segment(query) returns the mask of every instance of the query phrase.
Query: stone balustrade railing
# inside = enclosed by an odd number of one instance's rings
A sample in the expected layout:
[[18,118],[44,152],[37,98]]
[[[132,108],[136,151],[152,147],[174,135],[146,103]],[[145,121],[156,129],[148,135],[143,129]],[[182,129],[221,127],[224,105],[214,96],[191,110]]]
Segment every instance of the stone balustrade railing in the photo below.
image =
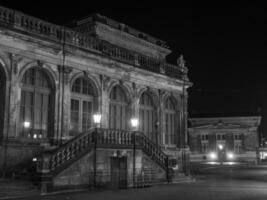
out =
[[14,30],[26,32],[41,37],[39,36],[52,40],[61,44],[65,44],[77,47],[83,49],[92,51],[112,58],[125,63],[130,64],[136,67],[157,73],[165,74],[171,77],[187,80],[187,68],[183,69],[180,67],[166,63],[165,61],[146,56],[136,52],[131,51],[115,45],[111,44],[106,41],[101,40],[76,31],[72,29],[66,27],[53,24],[39,19],[25,14],[21,12],[13,10],[0,6],[0,25],[12,28]]
[[70,140],[64,144],[54,151],[46,152],[38,158],[38,171],[44,173],[49,173],[60,172],[67,165],[73,162],[85,153],[89,152],[95,148],[101,147],[102,148],[114,148],[141,149],[146,154],[155,162],[164,169],[167,170],[169,165],[168,160],[168,156],[161,150],[160,146],[153,143],[150,139],[145,136],[140,132],[106,129],[99,128],[95,129],[92,129],[87,132],[80,135]]
[[135,144],[136,146],[141,148],[153,161],[160,165],[163,169],[167,170],[169,165],[168,161],[168,157],[161,149],[161,147],[152,142],[150,139],[143,134],[139,132],[137,132],[135,136]]

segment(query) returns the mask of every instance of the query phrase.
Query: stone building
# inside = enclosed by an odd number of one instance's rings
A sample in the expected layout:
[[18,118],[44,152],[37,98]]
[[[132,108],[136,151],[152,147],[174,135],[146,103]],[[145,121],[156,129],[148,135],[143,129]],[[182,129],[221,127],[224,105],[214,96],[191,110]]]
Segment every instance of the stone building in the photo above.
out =
[[0,169],[6,176],[18,174],[23,170],[29,172],[28,167],[36,164],[36,170],[41,179],[43,189],[93,185],[97,186],[130,187],[162,181],[172,181],[188,172],[188,159],[189,149],[187,145],[187,89],[191,84],[187,77],[187,70],[182,55],[177,61],[177,65],[173,65],[166,62],[166,56],[171,53],[165,42],[101,15],[95,14],[90,17],[74,21],[67,27],[56,25],[27,15],[18,11],[0,7],[0,88],[1,100],[0,119]]
[[191,161],[237,161],[256,162],[258,158],[259,138],[259,133],[258,129],[260,125],[261,120],[261,116],[253,116],[249,117],[224,117],[202,118],[189,118],[190,125],[189,132],[189,144],[191,151]]

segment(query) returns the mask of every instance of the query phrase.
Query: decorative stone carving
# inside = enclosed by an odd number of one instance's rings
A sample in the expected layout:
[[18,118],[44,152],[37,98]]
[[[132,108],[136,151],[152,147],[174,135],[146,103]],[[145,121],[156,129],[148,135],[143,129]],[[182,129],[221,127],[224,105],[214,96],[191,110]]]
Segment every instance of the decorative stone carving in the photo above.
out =
[[104,90],[106,90],[108,87],[108,85],[111,79],[110,78],[110,77],[104,75],[100,75],[100,80],[102,81],[103,89]]
[[179,68],[180,66],[183,70],[185,67],[185,63],[186,63],[184,59],[183,55],[180,55],[177,60],[177,64]]
[[16,54],[9,53],[9,57],[11,62],[12,68],[12,73],[15,75],[17,75],[18,71],[18,64],[22,59],[22,57],[20,55]]
[[160,68],[160,72],[161,74],[165,74],[165,70],[164,63],[161,62],[159,68]]

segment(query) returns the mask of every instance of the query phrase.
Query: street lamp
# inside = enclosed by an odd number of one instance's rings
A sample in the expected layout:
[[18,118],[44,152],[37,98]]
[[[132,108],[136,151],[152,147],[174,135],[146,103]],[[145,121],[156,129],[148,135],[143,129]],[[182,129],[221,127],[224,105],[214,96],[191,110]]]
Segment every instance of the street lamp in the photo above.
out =
[[30,122],[26,121],[23,123],[24,127],[25,128],[29,128],[30,126]]
[[99,113],[97,113],[93,115],[93,117],[94,123],[95,123],[97,128],[101,127],[100,126],[101,118],[101,114]]
[[97,129],[100,128],[101,118],[101,114],[99,113],[97,113],[93,115],[93,119],[96,126],[95,125],[94,140],[94,187],[96,187],[96,172],[97,168],[96,164],[97,160]]
[[135,188],[136,180],[135,182],[136,174],[136,132],[138,128],[139,123],[139,119],[137,118],[132,118],[131,120],[131,124],[133,131],[133,184]]
[[135,130],[136,130],[139,124],[139,122],[138,118],[132,118],[131,121],[131,125],[134,131]]
[[221,144],[218,145],[219,150],[222,150],[223,149],[223,145]]

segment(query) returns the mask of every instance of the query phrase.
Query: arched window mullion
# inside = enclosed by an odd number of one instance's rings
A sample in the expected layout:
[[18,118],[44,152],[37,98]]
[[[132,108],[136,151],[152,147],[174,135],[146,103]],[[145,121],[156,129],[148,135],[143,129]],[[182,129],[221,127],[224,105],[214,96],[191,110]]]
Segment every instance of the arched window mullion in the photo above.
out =
[[97,99],[95,93],[94,88],[90,80],[86,77],[80,77],[75,80],[71,88],[72,95],[71,96],[71,120],[70,135],[73,136],[77,135],[80,132],[86,131],[90,128],[92,127],[92,118],[93,112],[96,106]]
[[142,94],[140,101],[140,113],[139,115],[141,127],[141,131],[143,131],[143,133],[156,143],[157,143],[157,136],[155,132],[155,125],[156,113],[156,109],[154,105],[151,97],[149,93],[146,92]]
[[126,96],[124,92],[120,86],[114,86],[111,91],[109,97],[110,97],[109,114],[109,128],[114,129],[128,129],[128,123],[127,125],[128,119],[127,111],[128,107],[128,104],[126,100]]
[[175,107],[174,101],[173,101],[170,97],[166,99],[165,104],[164,112],[165,114],[165,144],[168,145],[175,145],[177,141],[176,142],[177,134],[177,122],[176,124],[177,117],[177,113]]
[[32,68],[27,70],[24,75],[22,79],[20,113],[20,136],[25,137],[36,139],[40,139],[47,138],[50,127],[52,127],[47,123],[53,123],[49,117],[52,118],[51,99],[52,95],[51,92],[52,88],[51,88],[47,74],[40,69],[36,68]]

